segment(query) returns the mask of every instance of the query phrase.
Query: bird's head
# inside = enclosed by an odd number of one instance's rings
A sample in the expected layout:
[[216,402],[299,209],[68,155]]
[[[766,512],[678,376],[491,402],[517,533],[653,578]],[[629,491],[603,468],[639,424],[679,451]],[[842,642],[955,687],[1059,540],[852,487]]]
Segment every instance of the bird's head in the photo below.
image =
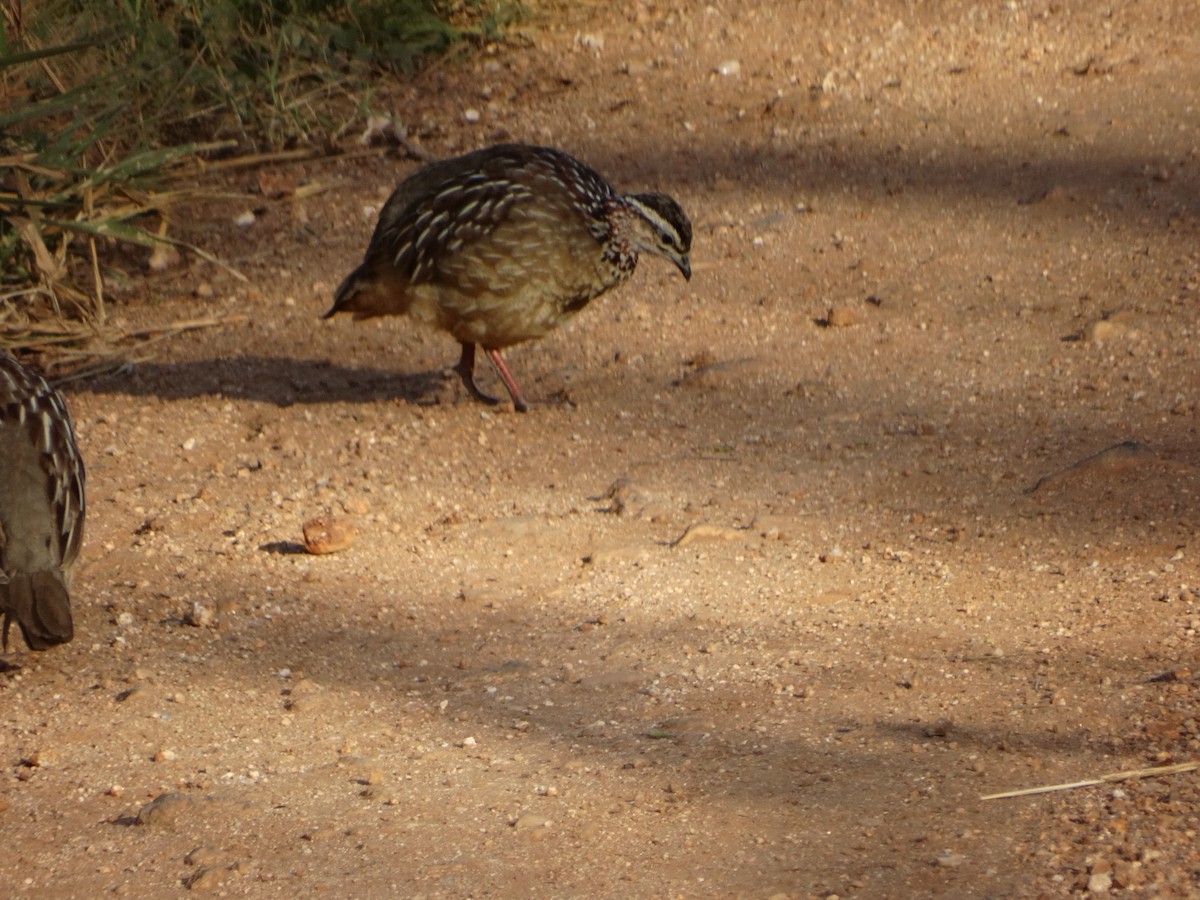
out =
[[691,269],[689,255],[692,239],[691,223],[680,205],[670,196],[661,193],[625,194],[624,199],[634,211],[632,226],[631,245],[638,251],[661,256],[677,266],[686,279],[691,279]]

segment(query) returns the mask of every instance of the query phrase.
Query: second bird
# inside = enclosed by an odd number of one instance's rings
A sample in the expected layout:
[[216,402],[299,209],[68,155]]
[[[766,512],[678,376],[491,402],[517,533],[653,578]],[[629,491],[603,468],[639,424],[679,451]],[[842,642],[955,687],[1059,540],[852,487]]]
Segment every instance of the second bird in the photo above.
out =
[[478,388],[473,375],[476,344],[488,354],[519,412],[527,411],[527,403],[500,353],[506,347],[547,334],[598,296],[631,277],[641,252],[669,259],[690,280],[691,223],[675,199],[660,193],[620,194],[594,170],[556,149],[507,143],[425,166],[401,183],[385,204],[363,261],[340,285],[326,318],[343,311],[359,318],[402,313],[451,333],[463,348],[456,369],[472,396],[489,403],[498,402]]
[[16,622],[31,650],[44,650],[73,639],[73,623],[69,593],[72,568],[81,545],[85,511],[85,470],[75,442],[72,424],[60,394],[40,376],[0,352],[0,613],[3,619],[0,649],[6,651],[11,623]]

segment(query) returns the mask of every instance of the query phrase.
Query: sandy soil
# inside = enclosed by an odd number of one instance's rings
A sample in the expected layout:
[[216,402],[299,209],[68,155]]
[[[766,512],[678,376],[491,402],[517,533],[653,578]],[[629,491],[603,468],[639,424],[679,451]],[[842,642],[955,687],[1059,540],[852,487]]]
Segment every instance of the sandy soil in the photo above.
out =
[[[45,654],[10,653],[0,681],[0,894],[43,897],[169,896],[186,890],[245,896],[1054,897],[1076,893],[1200,897],[1197,774],[1185,772],[1015,799],[981,800],[981,795],[1200,759],[1197,660],[1200,596],[1197,316],[1200,285],[1200,9],[1188,2],[1090,4],[710,3],[660,2],[535,7],[520,40],[428,71],[375,97],[435,157],[506,139],[556,144],[628,189],[672,192],[697,226],[691,283],[656,259],[554,336],[508,354],[534,409],[526,415],[473,403],[445,370],[458,356],[454,341],[406,322],[319,322],[334,286],[361,256],[379,203],[416,162],[386,147],[211,179],[244,198],[189,211],[173,227],[247,273],[249,286],[195,257],[157,274],[130,259],[113,314],[130,326],[242,314],[247,320],[159,342],[130,371],[67,386],[89,472],[89,531],[75,590],[76,640]],[[302,523],[322,514],[354,523],[354,545],[328,557],[301,552]]]

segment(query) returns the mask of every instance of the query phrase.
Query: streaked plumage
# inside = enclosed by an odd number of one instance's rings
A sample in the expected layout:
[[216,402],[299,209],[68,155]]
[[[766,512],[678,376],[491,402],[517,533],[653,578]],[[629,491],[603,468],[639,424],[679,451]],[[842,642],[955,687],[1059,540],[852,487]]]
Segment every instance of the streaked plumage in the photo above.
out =
[[457,370],[472,395],[493,403],[474,383],[475,345],[485,348],[520,412],[528,407],[500,353],[503,348],[547,334],[599,295],[630,278],[641,252],[663,256],[690,278],[691,223],[677,202],[661,193],[619,195],[598,173],[562,152],[550,148],[513,144],[490,147],[423,167],[403,182],[385,204],[363,261],[340,285],[327,316],[349,311],[356,319],[402,313],[453,334],[463,347]]
[[85,506],[85,470],[76,446],[72,425],[61,396],[41,377],[0,352],[0,611],[3,615],[2,647],[7,650],[9,630],[15,620],[29,648],[39,651],[70,640],[74,635],[69,593],[72,567],[82,542]]

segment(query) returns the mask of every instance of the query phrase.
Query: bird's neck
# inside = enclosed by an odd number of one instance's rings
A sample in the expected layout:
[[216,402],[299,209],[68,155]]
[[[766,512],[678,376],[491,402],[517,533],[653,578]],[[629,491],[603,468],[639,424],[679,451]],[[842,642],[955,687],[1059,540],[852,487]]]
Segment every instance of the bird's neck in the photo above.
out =
[[607,214],[603,218],[607,225],[607,233],[601,240],[603,247],[602,257],[614,270],[615,280],[623,280],[632,274],[638,261],[638,251],[632,239],[636,225],[634,221],[638,214],[623,198],[615,197],[608,202]]

